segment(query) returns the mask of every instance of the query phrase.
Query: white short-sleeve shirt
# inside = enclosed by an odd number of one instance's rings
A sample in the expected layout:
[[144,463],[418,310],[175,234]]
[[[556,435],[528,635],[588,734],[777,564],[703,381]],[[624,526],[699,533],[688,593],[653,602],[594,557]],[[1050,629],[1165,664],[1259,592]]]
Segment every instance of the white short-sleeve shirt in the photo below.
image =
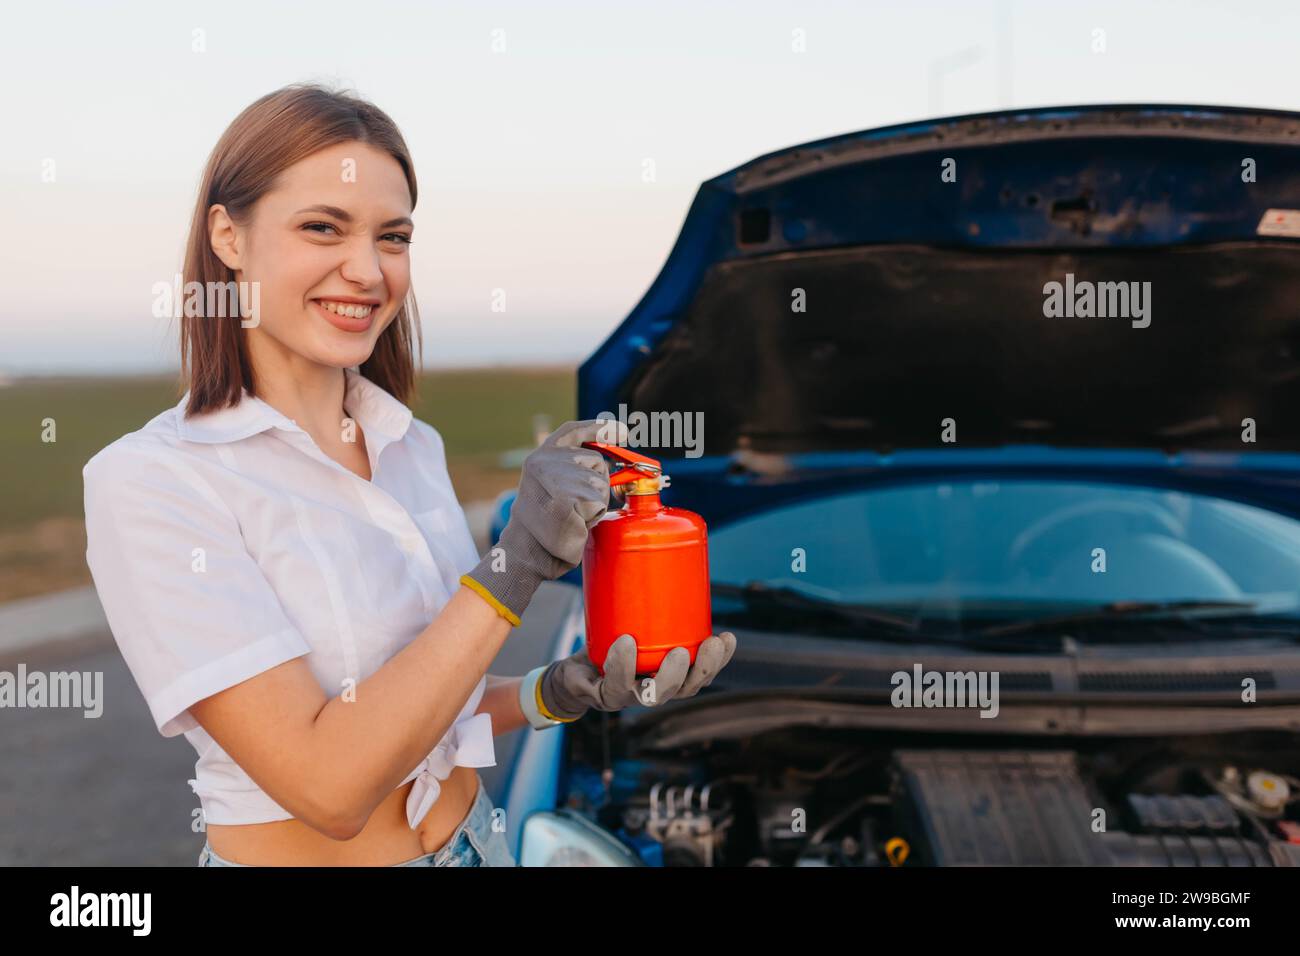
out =
[[[191,704],[302,654],[327,696],[339,696],[355,687],[416,637],[436,616],[480,558],[447,472],[440,433],[355,368],[348,368],[344,409],[359,428],[369,456],[372,480],[367,481],[324,454],[305,430],[246,389],[238,405],[185,419],[188,392],[177,405],[99,451],[83,468],[88,565],[116,641],[164,737],[184,733],[199,755],[192,781],[208,824],[254,824],[292,818],[228,756],[187,711]],[[406,806],[409,826],[417,828],[454,766],[491,767],[495,760],[490,714],[476,714],[487,681],[481,678],[446,735],[402,782],[415,781]]]

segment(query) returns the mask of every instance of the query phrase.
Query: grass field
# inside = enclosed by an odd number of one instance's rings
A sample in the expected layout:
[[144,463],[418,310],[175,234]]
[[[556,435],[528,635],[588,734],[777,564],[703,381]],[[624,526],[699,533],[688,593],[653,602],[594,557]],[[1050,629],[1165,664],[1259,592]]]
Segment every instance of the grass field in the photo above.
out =
[[[0,601],[91,583],[85,560],[81,467],[95,452],[127,432],[135,430],[180,399],[175,377],[21,380],[0,390]],[[532,416],[545,413],[553,427],[575,416],[575,369],[522,368],[431,371],[421,378],[414,413],[437,428],[444,437],[452,479],[462,504],[491,497],[517,483],[518,468],[500,468],[500,453],[532,444]],[[55,441],[42,441],[45,419],[53,419]]]

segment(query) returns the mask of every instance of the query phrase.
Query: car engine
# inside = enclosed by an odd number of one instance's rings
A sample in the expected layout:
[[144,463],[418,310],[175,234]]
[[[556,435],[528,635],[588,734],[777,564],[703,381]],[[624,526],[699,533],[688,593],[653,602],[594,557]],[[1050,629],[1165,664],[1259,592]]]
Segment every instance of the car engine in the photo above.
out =
[[651,866],[1300,866],[1300,780],[1293,774],[1297,751],[1290,734],[1282,747],[1269,733],[1220,738],[1089,740],[1072,749],[1025,740],[1014,747],[972,745],[968,738],[934,740],[894,733],[891,747],[877,736],[805,729],[713,743],[692,753],[623,756],[607,760],[589,759],[606,748],[578,738],[568,772],[566,803],[619,836]]

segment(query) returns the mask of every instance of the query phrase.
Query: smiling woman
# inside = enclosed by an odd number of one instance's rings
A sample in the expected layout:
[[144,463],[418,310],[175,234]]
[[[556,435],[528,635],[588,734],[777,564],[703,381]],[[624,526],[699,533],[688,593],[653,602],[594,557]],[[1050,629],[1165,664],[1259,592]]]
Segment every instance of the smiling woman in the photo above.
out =
[[[179,404],[100,452],[86,465],[87,558],[116,638],[165,737],[184,732],[200,755],[192,785],[202,805],[208,840],[200,859],[204,865],[454,864],[475,848],[474,864],[512,862],[501,833],[483,827],[491,805],[473,768],[493,763],[492,735],[523,724],[515,679],[489,678],[482,671],[509,629],[497,611],[455,582],[478,558],[462,520],[429,537],[410,515],[457,508],[440,436],[406,408],[414,381],[412,338],[419,329],[408,264],[418,186],[402,135],[382,110],[349,95],[300,84],[271,93],[244,109],[214,147],[202,181],[184,268],[185,287],[240,289],[240,309],[186,309],[180,332],[186,391]],[[446,630],[438,680],[415,680],[431,663],[425,635]],[[189,573],[171,558],[192,555]],[[402,666],[382,666],[401,651]],[[379,734],[385,745],[361,748]]]
[[[193,781],[208,837],[200,865],[513,865],[504,817],[494,809],[474,768],[495,765],[493,736],[529,725],[542,731],[627,702],[582,654],[508,679],[485,672],[542,583],[571,571],[610,499],[604,456],[581,447],[607,427],[599,421],[564,424],[523,463],[518,501],[493,553],[480,559],[448,475],[443,437],[408,408],[415,376],[411,336],[419,327],[409,281],[416,180],[403,138],[386,114],[356,98],[311,86],[293,86],[263,97],[238,116],[215,147],[200,188],[184,270],[186,283],[255,289],[259,315],[244,323],[243,310],[185,313],[180,330],[187,390],[177,405],[98,452],[85,466],[86,557],[114,636],[163,736],[184,733],[199,754]],[[710,682],[731,651],[711,636],[687,673],[685,652],[660,668],[658,702],[692,694]]]
[[195,212],[185,270],[185,282],[220,282],[230,277],[259,289],[255,333],[242,337],[234,326],[191,315],[182,325],[182,353],[192,369],[204,369],[191,391],[190,415],[238,400],[240,387],[255,395],[281,381],[295,364],[361,365],[361,372],[395,396],[406,400],[412,386],[411,339],[419,336],[418,314],[410,288],[410,247],[417,190],[412,160],[397,129],[377,108],[352,99],[353,124],[345,123],[328,91],[298,86],[264,98],[248,108],[219,141],[208,164],[201,192],[205,200]]

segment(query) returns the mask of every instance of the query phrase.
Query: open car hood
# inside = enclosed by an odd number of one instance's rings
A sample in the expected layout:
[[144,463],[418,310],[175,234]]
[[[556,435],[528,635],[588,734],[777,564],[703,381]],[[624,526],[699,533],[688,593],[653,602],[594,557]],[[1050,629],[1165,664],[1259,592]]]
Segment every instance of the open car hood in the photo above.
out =
[[[844,459],[873,471],[908,459],[907,452],[995,453],[990,460],[1011,464],[1022,447],[1041,466],[1060,453],[1121,471],[1134,459],[1105,457],[1126,450],[1161,473],[1210,468],[1216,485],[1257,492],[1262,473],[1283,481],[1282,498],[1292,501],[1300,451],[1300,211],[1300,113],[1188,106],[1100,106],[1004,112],[939,120],[848,134],[767,154],[701,185],[666,264],[639,304],[579,370],[579,415],[664,412],[703,413],[702,453],[651,443],[640,447],[689,479],[746,458],[772,462],[787,482],[803,479],[810,456],[826,468]],[[1086,317],[1080,294],[1090,282],[1123,314]],[[1102,283],[1126,283],[1134,298],[1125,306]],[[1053,282],[1061,284],[1060,314],[1049,314]],[[1253,420],[1254,442],[1242,442],[1245,419]],[[934,467],[951,467],[954,459],[940,454]]]

